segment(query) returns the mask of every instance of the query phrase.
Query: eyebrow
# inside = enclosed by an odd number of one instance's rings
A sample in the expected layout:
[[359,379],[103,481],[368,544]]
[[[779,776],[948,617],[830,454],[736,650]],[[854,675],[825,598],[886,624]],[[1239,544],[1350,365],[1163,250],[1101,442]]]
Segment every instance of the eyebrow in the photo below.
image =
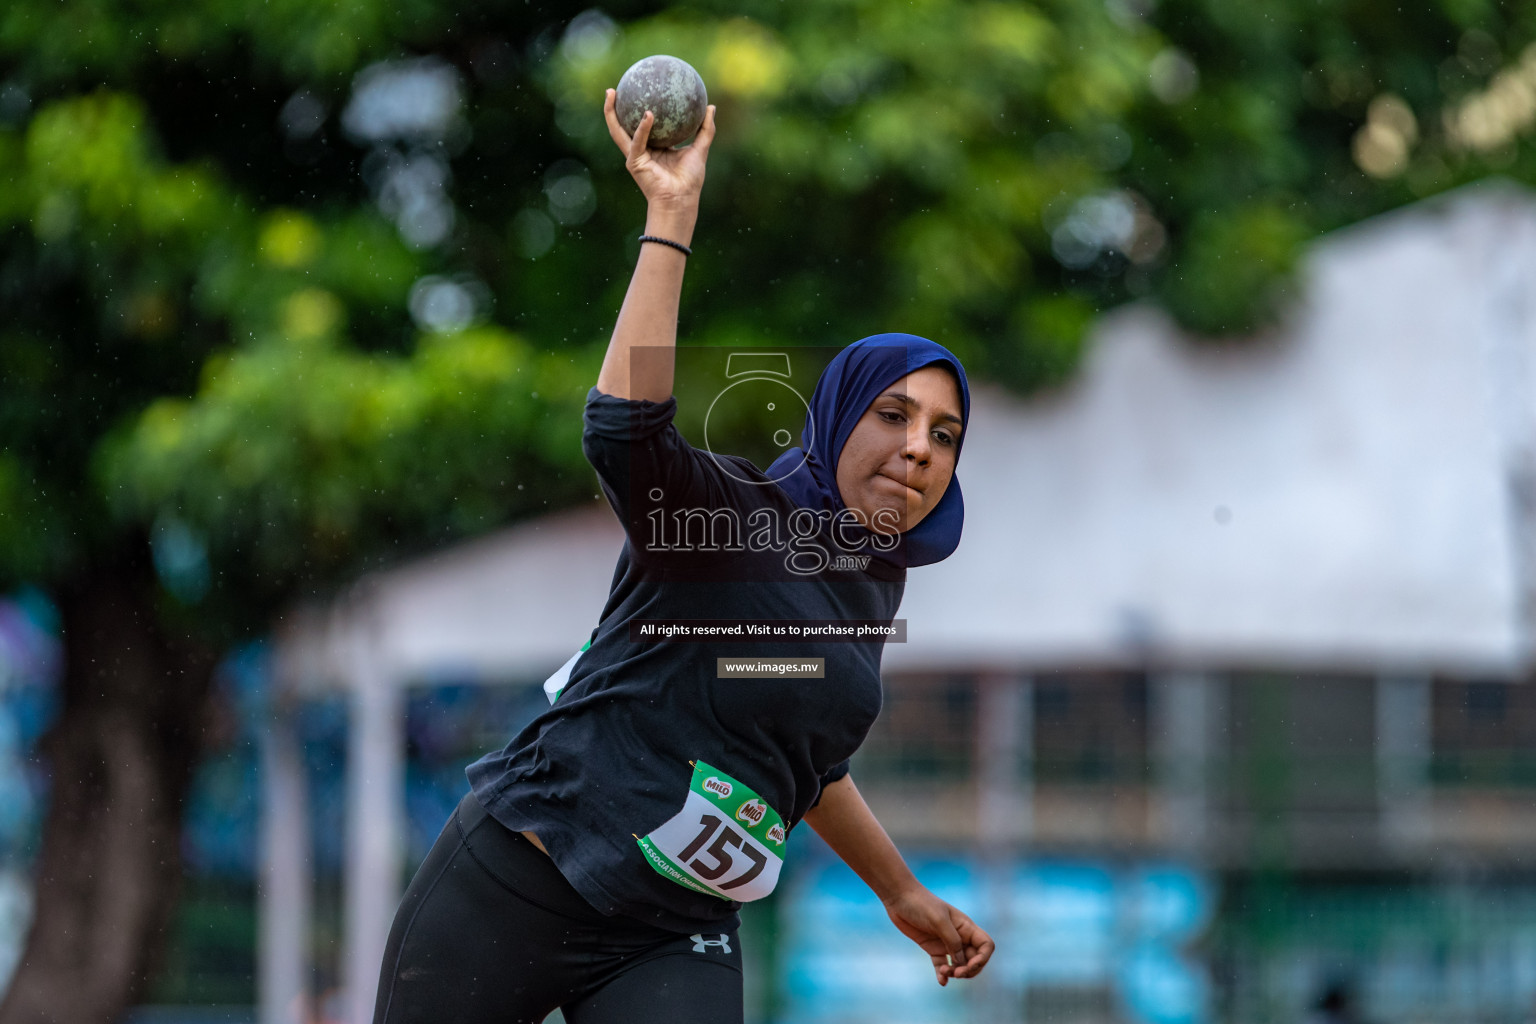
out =
[[[894,398],[914,409],[920,410],[922,406],[920,402],[903,393],[893,391],[884,394],[882,397]],[[959,417],[946,413],[940,413],[937,418],[938,420],[952,423],[963,428],[963,424]]]

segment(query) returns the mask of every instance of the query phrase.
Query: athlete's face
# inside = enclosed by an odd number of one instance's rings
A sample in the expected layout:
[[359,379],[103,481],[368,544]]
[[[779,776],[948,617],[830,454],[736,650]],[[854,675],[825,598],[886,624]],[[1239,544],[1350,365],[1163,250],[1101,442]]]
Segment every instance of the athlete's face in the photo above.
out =
[[958,385],[950,373],[938,366],[928,366],[899,379],[880,393],[861,417],[839,455],[835,480],[844,504],[858,515],[862,523],[876,532],[888,534],[911,530],[939,503],[953,475],[961,429],[961,406]]

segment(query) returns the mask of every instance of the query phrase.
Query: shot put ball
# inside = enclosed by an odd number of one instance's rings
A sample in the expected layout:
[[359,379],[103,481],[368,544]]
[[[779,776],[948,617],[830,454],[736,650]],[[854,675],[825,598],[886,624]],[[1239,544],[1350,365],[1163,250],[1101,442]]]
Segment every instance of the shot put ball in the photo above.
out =
[[654,55],[638,61],[625,72],[618,83],[615,107],[619,123],[633,136],[646,110],[653,111],[654,121],[648,141],[649,148],[668,149],[686,141],[695,135],[704,121],[708,101],[704,83],[695,69],[683,60],[668,55]]

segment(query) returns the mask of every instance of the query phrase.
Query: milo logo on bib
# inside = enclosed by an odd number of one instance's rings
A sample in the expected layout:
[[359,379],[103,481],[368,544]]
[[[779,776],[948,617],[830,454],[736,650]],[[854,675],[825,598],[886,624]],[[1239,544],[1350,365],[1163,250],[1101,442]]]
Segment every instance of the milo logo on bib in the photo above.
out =
[[690,786],[681,811],[638,842],[653,869],[676,883],[699,892],[731,900],[750,901],[766,897],[775,887],[782,865],[782,847],[787,836],[781,817],[749,787],[703,762],[696,762]]
[[766,805],[760,800],[752,799],[741,804],[737,810],[735,816],[738,820],[744,821],[750,825],[757,825],[763,821],[768,810]]

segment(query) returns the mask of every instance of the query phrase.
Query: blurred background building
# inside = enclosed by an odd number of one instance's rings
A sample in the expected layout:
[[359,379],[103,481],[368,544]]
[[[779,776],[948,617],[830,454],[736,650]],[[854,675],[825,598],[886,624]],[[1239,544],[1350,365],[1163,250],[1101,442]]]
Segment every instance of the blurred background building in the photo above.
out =
[[[1327,237],[1307,257],[1303,296],[1278,330],[1240,347],[1189,341],[1153,309],[1129,306],[1096,327],[1082,374],[1069,386],[1026,402],[980,387],[961,470],[969,517],[958,555],[911,573],[904,605],[909,642],[886,648],[886,708],[854,766],[862,791],[928,883],[994,931],[999,957],[979,984],[941,991],[865,889],[808,834],[800,835],[779,894],[748,912],[755,1020],[845,1022],[1527,1021],[1536,1009],[1536,691],[1532,691],[1532,513],[1536,492],[1536,198],[1495,183],[1450,194]],[[589,633],[622,537],[610,512],[596,507],[550,516],[360,581],[342,601],[288,615],[269,649],[243,661],[260,748],[238,806],[263,816],[259,857],[248,825],[245,870],[260,871],[262,1021],[289,1021],[300,997],[328,991],[336,1019],[367,1021],[383,938],[402,884],[464,789],[462,768],[545,706],[539,684]]]
[[862,787],[927,880],[999,934],[999,959],[978,984],[938,989],[859,884],[808,835],[798,836],[779,894],[747,911],[753,1021],[1435,1022],[1509,1024],[1536,1016],[1531,866],[1533,402],[1536,5],[1488,0],[1412,5],[1192,0],[943,0],[796,4],[569,0],[107,3],[6,0],[0,18],[0,640],[0,1024],[365,1021],[393,900],[464,787],[463,768],[545,706],[537,684],[591,629],[619,541],[580,452],[580,403],[599,366],[638,248],[641,204],[596,102],[637,58],[665,51],[697,66],[721,115],[683,302],[685,345],[699,353],[830,346],[891,327],[940,338],[979,383],[962,475],[972,512],[960,555],[912,574],[904,608],[910,641],[887,649],[887,707],[855,768]]

